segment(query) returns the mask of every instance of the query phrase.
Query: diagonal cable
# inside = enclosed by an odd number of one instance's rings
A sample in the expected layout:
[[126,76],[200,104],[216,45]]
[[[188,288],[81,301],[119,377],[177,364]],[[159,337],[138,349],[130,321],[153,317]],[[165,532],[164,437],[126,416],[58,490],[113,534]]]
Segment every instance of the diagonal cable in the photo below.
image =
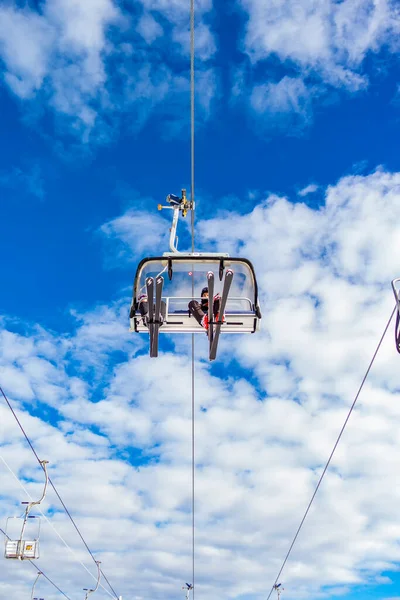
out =
[[[195,58],[195,18],[194,0],[190,0],[190,126],[191,140],[190,144],[191,164],[191,233],[192,253],[194,253],[195,245],[195,231],[194,227],[195,219],[195,66],[194,62]],[[191,420],[192,428],[191,432],[192,452],[192,470],[191,474],[192,512],[192,586],[193,600],[195,597],[195,337],[192,332],[191,355]],[[194,278],[192,278],[192,297],[194,297]]]
[[[83,536],[64,502],[61,497],[58,491],[49,476],[49,483],[53,489],[65,511],[86,548],[92,559],[97,566],[96,560],[93,554]],[[2,387],[0,385],[0,392],[7,404],[17,423],[27,442],[40,465],[42,466],[38,455],[25,431],[12,406]],[[118,600],[118,596],[110,585],[116,599]],[[104,575],[103,571],[101,570],[102,574],[109,585],[108,580]]]
[[[68,595],[63,592],[43,571],[39,568],[33,560],[28,559],[29,563],[31,563],[37,571],[39,571],[49,583],[57,589],[67,600],[71,600]],[[9,540],[11,539],[2,528],[0,528],[0,532]]]
[[367,378],[386,334],[397,307],[397,304],[393,310],[380,339],[375,351],[364,376],[351,406],[341,429],[332,450],[327,462],[320,477],[316,487],[302,519],[293,539],[272,587],[267,598],[269,600],[272,594],[294,546],[300,532],[309,512],[320,486],[329,466],[345,429],[355,406]]
[[[40,508],[40,506],[35,507],[41,515],[48,524],[53,530],[57,536],[73,556],[76,561],[82,566],[93,579],[97,580],[97,579],[77,556],[73,549],[67,543],[57,530],[53,524],[47,517]],[[25,487],[1,454],[0,455],[0,459],[11,474],[20,486],[24,492],[32,503],[33,499]],[[111,593],[101,584],[100,584],[109,596],[113,597]]]

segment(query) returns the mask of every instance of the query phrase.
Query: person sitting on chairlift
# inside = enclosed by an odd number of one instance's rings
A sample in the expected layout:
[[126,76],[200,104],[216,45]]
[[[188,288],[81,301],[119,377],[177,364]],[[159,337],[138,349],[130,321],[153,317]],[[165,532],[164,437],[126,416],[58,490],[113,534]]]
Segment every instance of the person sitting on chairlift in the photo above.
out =
[[[201,300],[200,304],[197,300],[191,300],[188,306],[190,312],[201,326],[207,330],[209,326],[208,311],[208,287],[203,287],[201,294]],[[220,301],[221,299],[220,294],[215,294],[213,301],[213,314],[215,318],[215,322],[219,320],[219,315]]]
[[[138,308],[140,313],[142,317],[143,323],[147,328],[148,326],[149,318],[148,313],[149,311],[147,294],[140,294],[138,301]],[[166,317],[166,304],[163,299],[161,302],[161,314],[159,315],[160,323],[161,327]]]

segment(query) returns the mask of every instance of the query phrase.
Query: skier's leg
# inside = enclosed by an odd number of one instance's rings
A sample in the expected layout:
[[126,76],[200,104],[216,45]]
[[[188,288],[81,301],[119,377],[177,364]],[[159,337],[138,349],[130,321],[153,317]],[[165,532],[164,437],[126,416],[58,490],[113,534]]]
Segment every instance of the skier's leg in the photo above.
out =
[[143,319],[143,324],[147,326],[148,324],[148,303],[147,296],[142,296],[139,300],[138,306],[139,310],[140,313]]
[[163,324],[166,318],[166,302],[162,300],[161,303],[161,323],[160,327]]
[[220,294],[216,294],[214,297],[213,302],[213,314],[215,318],[218,315],[220,307],[220,301],[221,299]]
[[[221,297],[219,293],[214,296],[213,305],[213,309],[214,319],[215,321],[219,321],[220,315],[219,316],[220,311]],[[223,323],[225,320],[225,315],[221,315]]]
[[202,310],[199,302],[195,300],[191,300],[189,303],[189,309],[191,313],[199,324],[199,325],[204,326],[205,326],[204,318],[207,316]]

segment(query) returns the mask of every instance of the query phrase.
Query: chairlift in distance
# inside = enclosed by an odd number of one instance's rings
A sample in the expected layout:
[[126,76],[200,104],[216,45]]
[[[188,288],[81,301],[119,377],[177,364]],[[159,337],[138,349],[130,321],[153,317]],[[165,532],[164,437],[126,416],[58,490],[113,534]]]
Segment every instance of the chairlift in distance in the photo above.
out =
[[[260,328],[261,313],[258,295],[258,287],[254,267],[247,258],[230,257],[228,253],[198,252],[178,252],[177,227],[180,213],[184,217],[194,208],[186,196],[186,191],[182,189],[182,196],[167,195],[168,206],[157,205],[159,210],[166,209],[174,210],[169,242],[170,252],[164,252],[162,256],[144,258],[140,261],[135,274],[130,312],[130,332],[150,334],[150,357],[158,357],[158,333],[205,333],[205,329],[198,323],[189,309],[189,301],[194,300],[199,301],[202,288],[207,287],[209,296],[208,311],[209,360],[215,360],[220,334],[235,333],[245,334],[257,332]],[[212,307],[214,294],[220,294],[220,310],[218,316],[213,314]],[[147,312],[144,316],[140,310],[140,303],[144,297],[147,304]]]
[[[48,479],[47,467],[48,461],[42,460],[40,463],[45,474],[45,482],[43,492],[41,498],[37,501],[21,503],[26,506],[25,512],[23,517],[10,517],[7,519],[5,533],[5,558],[10,559],[27,560],[38,559],[40,556],[39,542],[40,536],[40,517],[29,514],[33,507],[40,504],[44,499],[47,491]],[[7,534],[14,533],[13,523],[20,525],[20,532],[18,540]],[[24,536],[28,531],[34,534],[25,539]],[[34,520],[35,524],[34,528],[29,525],[32,521],[29,520]]]

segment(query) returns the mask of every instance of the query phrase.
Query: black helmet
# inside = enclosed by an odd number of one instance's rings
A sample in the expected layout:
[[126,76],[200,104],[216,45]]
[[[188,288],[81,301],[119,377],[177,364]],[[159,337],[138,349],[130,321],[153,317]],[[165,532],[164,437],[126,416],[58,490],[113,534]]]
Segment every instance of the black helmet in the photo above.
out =
[[206,293],[208,293],[208,287],[204,287],[201,292],[201,296],[202,296]]

